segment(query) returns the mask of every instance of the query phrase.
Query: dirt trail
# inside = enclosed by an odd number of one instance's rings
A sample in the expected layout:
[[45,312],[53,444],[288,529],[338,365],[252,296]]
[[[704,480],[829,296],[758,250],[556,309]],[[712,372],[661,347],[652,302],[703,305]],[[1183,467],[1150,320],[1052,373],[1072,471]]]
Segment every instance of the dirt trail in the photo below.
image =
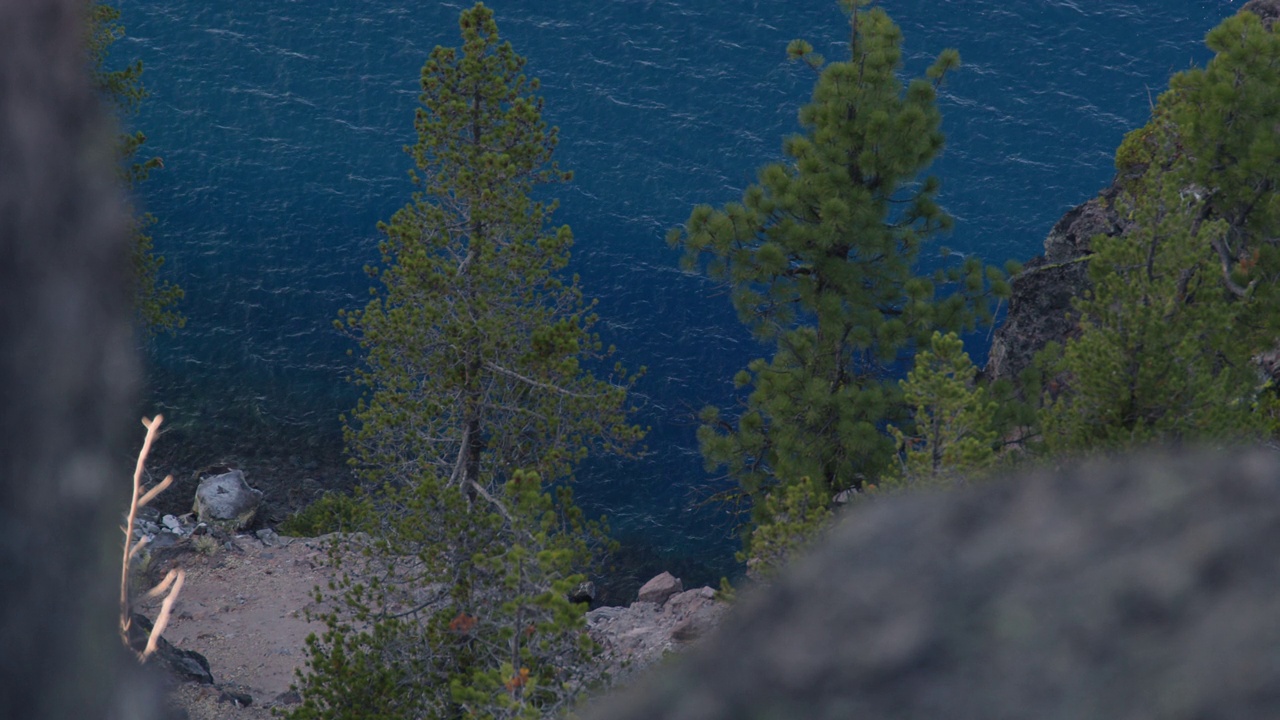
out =
[[[313,597],[314,586],[327,586],[335,574],[329,559],[330,536],[310,539],[275,537],[269,546],[253,535],[240,535],[208,554],[198,553],[191,539],[180,540],[175,546],[157,551],[149,575],[162,575],[173,567],[183,567],[188,575],[163,636],[175,647],[200,653],[208,660],[215,685],[176,684],[171,694],[176,704],[187,712],[189,720],[268,720],[274,707],[289,707],[285,696],[306,661],[306,636],[324,631],[323,624],[306,621],[306,612],[322,610]],[[677,593],[659,602],[636,602],[629,608],[598,608],[598,617],[587,616],[594,638],[606,648],[605,659],[618,666],[609,668],[609,674],[619,678],[652,663],[714,627],[727,606],[714,600],[711,587]],[[161,602],[154,600],[139,604],[138,610],[154,620]],[[247,696],[251,700],[247,705],[236,701]]]
[[[254,536],[237,536],[231,549],[220,548],[207,556],[193,551],[177,553],[164,564],[185,568],[187,577],[164,636],[174,646],[206,656],[217,685],[213,687],[187,684],[175,688],[175,698],[194,720],[233,718],[270,718],[269,709],[290,686],[306,659],[305,639],[309,633],[323,630],[322,624],[306,622],[306,609],[317,609],[312,590],[330,580],[326,538],[305,539],[283,538],[270,547]],[[227,691],[249,694],[253,701],[248,707],[238,707]],[[152,600],[139,607],[146,616],[155,618],[159,603]]]

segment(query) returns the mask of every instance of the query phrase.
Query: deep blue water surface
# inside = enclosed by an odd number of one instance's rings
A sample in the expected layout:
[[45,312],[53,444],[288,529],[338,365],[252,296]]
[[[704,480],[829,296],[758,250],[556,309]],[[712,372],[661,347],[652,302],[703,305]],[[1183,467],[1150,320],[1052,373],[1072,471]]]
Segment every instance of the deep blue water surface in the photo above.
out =
[[[363,305],[370,282],[361,268],[377,260],[375,224],[405,203],[411,191],[401,146],[411,141],[419,69],[433,45],[457,43],[456,18],[464,3],[427,0],[120,0],[129,36],[114,50],[117,58],[142,57],[151,94],[136,121],[166,165],[142,189],[142,203],[160,219],[154,233],[169,276],[186,288],[187,329],[152,345],[153,396],[196,456],[249,458],[291,478],[335,472],[341,459],[338,415],[353,404],[347,341],[331,327],[339,310]],[[732,374],[763,351],[739,326],[724,294],[696,276],[681,273],[662,236],[698,203],[735,201],[760,164],[774,159],[812,85],[812,73],[785,60],[786,42],[804,36],[831,58],[840,58],[847,27],[833,0],[491,0],[502,30],[543,83],[547,119],[562,129],[558,161],[577,178],[556,191],[563,204],[555,220],[572,225],[578,241],[574,262],[587,294],[600,298],[603,334],[630,366],[646,365],[640,422],[652,426],[647,455],[634,461],[596,461],[579,474],[578,495],[592,511],[605,512],[638,565],[674,567],[689,582],[709,582],[732,571],[735,536],[723,510],[697,503],[723,485],[704,472],[696,449],[694,413],[705,404],[730,402]],[[949,146],[934,169],[944,181],[943,201],[958,223],[948,247],[995,262],[1031,257],[1059,215],[1110,181],[1112,155],[1123,133],[1145,121],[1150,102],[1174,72],[1207,59],[1202,35],[1241,3],[1223,0],[884,0],[905,33],[908,71],[918,74],[943,47],[959,48],[965,67],[950,76],[941,100]]]

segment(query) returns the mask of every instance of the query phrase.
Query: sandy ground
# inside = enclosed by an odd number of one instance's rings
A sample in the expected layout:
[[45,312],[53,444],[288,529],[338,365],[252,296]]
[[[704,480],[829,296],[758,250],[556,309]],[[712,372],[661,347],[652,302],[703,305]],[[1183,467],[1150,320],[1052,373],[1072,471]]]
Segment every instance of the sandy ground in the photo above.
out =
[[[174,700],[189,713],[191,720],[272,717],[269,707],[279,704],[306,660],[305,639],[309,633],[323,631],[323,625],[306,621],[306,611],[318,609],[313,596],[313,587],[329,583],[327,540],[282,538],[270,547],[254,536],[237,536],[231,544],[204,555],[189,549],[161,561],[160,573],[172,566],[186,569],[186,579],[164,637],[177,648],[196,651],[208,659],[216,686],[187,683],[174,688]],[[153,619],[157,613],[159,601],[144,602],[139,609]],[[232,694],[248,695],[253,700],[247,707],[241,707]]]
[[[272,708],[286,709],[299,700],[289,692],[299,670],[305,667],[307,635],[324,631],[322,623],[307,621],[307,611],[318,612],[324,608],[314,598],[314,587],[327,585],[335,574],[328,555],[332,536],[310,539],[275,537],[270,546],[253,535],[239,535],[208,553],[198,552],[190,539],[156,552],[147,573],[153,581],[172,568],[184,568],[186,579],[163,637],[179,649],[198,652],[208,660],[215,683],[207,686],[189,682],[173,685],[172,700],[191,720],[265,720],[273,717]],[[656,661],[670,649],[684,645],[676,633],[696,626],[701,636],[724,610],[707,607],[715,591],[703,588],[677,594],[663,606],[641,601],[629,609],[615,608],[598,629],[611,639],[597,640],[621,653],[615,661],[642,667]],[[154,620],[161,604],[158,599],[139,603],[136,610]],[[616,667],[609,672],[620,678],[623,672]]]

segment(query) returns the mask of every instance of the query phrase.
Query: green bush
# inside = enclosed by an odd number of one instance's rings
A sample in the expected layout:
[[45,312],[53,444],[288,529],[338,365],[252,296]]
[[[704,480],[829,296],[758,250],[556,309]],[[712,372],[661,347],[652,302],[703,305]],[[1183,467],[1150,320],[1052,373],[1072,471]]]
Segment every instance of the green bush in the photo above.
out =
[[334,532],[348,532],[367,531],[371,523],[372,509],[368,500],[363,494],[355,496],[332,492],[328,492],[312,503],[301,510],[292,514],[280,525],[279,530],[282,534],[298,537],[315,537]]

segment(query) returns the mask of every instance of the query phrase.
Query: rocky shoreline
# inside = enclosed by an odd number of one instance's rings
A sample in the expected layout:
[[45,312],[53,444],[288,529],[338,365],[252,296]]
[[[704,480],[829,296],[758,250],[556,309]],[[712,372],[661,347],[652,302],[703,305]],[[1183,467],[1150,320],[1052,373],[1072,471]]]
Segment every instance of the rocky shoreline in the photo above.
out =
[[[306,636],[324,628],[308,619],[319,606],[312,589],[327,584],[334,577],[328,556],[331,542],[340,537],[292,538],[253,523],[263,494],[248,485],[241,472],[231,471],[202,478],[194,494],[199,499],[192,512],[177,516],[148,508],[135,522],[135,539],[147,538],[139,587],[175,568],[184,568],[189,575],[154,659],[173,681],[170,696],[187,718],[268,718],[272,711],[301,701],[290,685],[307,658]],[[638,673],[712,632],[730,607],[710,586],[686,590],[681,580],[665,572],[646,582],[628,606],[597,606],[586,613],[586,630],[601,649],[598,661],[610,687],[631,681]],[[160,605],[156,600],[142,603],[132,625],[138,630],[135,643],[143,644]]]

